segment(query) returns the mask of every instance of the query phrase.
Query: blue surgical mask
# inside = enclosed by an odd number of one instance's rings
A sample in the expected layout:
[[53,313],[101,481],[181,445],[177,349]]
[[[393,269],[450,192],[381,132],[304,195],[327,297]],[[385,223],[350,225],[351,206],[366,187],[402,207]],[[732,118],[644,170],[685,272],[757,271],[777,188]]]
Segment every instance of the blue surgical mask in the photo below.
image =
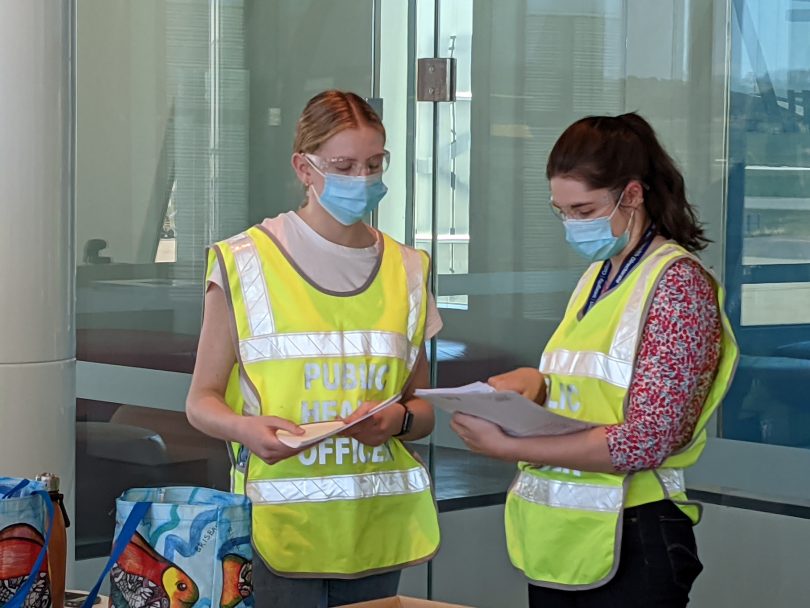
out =
[[628,245],[632,218],[632,213],[625,231],[619,236],[613,236],[611,221],[621,203],[621,196],[614,209],[610,215],[593,219],[581,220],[567,219],[563,222],[566,234],[566,240],[577,253],[590,262],[604,261],[621,252]]
[[324,174],[313,165],[314,169],[324,177],[324,188],[320,196],[312,185],[311,187],[317,201],[332,217],[343,225],[350,226],[360,221],[369,213],[378,207],[380,202],[387,192],[387,186],[382,182],[382,173],[366,176],[352,176],[328,173]]

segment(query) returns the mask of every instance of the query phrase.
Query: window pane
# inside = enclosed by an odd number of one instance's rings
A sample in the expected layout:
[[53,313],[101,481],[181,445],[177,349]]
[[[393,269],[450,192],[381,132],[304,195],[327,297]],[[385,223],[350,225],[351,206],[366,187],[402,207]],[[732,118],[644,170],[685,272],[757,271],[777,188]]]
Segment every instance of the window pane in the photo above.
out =
[[125,488],[140,485],[190,484],[228,488],[228,459],[223,442],[199,434],[186,423],[183,400],[195,359],[201,318],[206,247],[268,217],[298,207],[304,196],[290,164],[295,122],[309,97],[331,87],[371,94],[372,14],[368,0],[343,0],[339,3],[299,0],[77,0],[77,359],[77,486],[76,549],[78,559],[108,554],[114,523],[109,514],[115,497]]
[[742,354],[735,381],[723,409],[723,433],[726,438],[810,448],[810,420],[805,403],[810,384],[810,301],[810,46],[810,22],[806,18],[806,3],[793,0],[746,0],[733,3],[732,23],[730,160],[726,270],[729,304]]
[[[745,192],[743,226],[743,265],[807,264],[810,259],[810,167],[747,165],[745,169]],[[783,134],[780,139],[783,150],[795,151],[795,141]],[[752,134],[751,145],[755,145],[756,135]],[[774,136],[768,138],[773,142]]]
[[204,251],[207,244],[241,230],[248,223],[248,178],[249,108],[245,10],[243,2],[80,0],[77,10],[77,187],[78,298],[77,337],[79,358],[98,362],[190,372],[196,339],[200,324]]
[[741,326],[766,326],[777,325],[810,324],[810,283],[762,283],[760,284],[742,284],[742,309]]
[[[518,366],[537,366],[544,346],[561,319],[570,294],[586,265],[566,244],[561,222],[551,214],[545,165],[552,146],[567,125],[589,114],[617,114],[637,110],[650,121],[686,175],[689,192],[716,243],[721,243],[725,137],[725,14],[711,4],[682,1],[660,3],[613,1],[556,2],[551,0],[513,2],[442,0],[438,49],[457,58],[459,100],[438,106],[438,190],[436,200],[430,200],[432,116],[428,103],[417,107],[416,215],[417,243],[429,247],[433,204],[438,218],[437,268],[440,304],[464,303],[441,310],[446,325],[437,342],[438,385],[449,386],[483,379]],[[448,428],[447,417],[439,413],[435,434],[437,472],[454,461],[463,445]],[[508,486],[514,467],[487,471],[499,479],[501,491]],[[715,246],[704,255],[708,265],[720,265],[722,246]],[[481,494],[490,492],[489,481],[481,479]]]
[[254,0],[79,0],[77,10],[77,131],[78,355],[80,360],[191,373],[201,317],[205,247],[267,217],[298,207],[304,193],[289,164],[296,120],[308,98],[326,88],[337,87],[368,95],[371,90],[371,12],[367,0],[328,3],[296,0],[266,2]]

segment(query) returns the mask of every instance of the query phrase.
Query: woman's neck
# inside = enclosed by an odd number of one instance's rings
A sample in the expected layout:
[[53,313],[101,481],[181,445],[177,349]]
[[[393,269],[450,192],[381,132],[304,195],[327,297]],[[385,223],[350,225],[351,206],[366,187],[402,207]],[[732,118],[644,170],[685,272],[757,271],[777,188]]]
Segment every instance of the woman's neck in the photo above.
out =
[[321,236],[331,242],[345,247],[356,248],[364,248],[373,246],[377,238],[373,230],[362,221],[348,226],[341,224],[330,215],[315,201],[310,200],[306,205],[297,211],[299,217]]

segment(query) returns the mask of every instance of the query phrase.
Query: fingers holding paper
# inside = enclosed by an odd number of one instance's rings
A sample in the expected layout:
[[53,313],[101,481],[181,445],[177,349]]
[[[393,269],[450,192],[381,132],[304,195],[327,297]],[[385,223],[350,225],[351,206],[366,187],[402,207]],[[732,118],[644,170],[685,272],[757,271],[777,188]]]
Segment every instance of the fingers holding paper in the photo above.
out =
[[502,374],[489,378],[488,384],[499,391],[510,391],[518,393],[526,398],[539,404],[544,404],[546,397],[546,388],[545,377],[541,372],[534,368],[524,367]]
[[[375,447],[383,444],[400,431],[404,415],[404,407],[400,404],[392,404],[359,423],[346,430],[341,435],[353,438],[365,445]],[[350,415],[344,419],[345,423],[349,424],[366,415],[380,403],[375,402],[366,402]]]
[[293,435],[300,435],[304,432],[299,426],[288,420],[273,416],[246,416],[239,419],[240,426],[237,440],[244,445],[254,454],[269,464],[275,464],[297,454],[301,450],[289,447],[280,441],[276,434],[280,430],[286,431]]
[[497,425],[477,417],[458,413],[454,413],[450,423],[451,428],[464,442],[470,450],[495,458],[506,460],[515,460],[510,454],[514,438],[509,436]]

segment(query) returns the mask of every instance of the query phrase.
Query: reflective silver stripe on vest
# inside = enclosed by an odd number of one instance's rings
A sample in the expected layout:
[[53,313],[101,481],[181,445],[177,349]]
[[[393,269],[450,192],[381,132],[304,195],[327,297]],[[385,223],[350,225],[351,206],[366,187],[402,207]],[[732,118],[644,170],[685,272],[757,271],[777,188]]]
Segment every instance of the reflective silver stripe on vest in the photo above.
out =
[[624,493],[623,486],[606,486],[573,482],[565,482],[536,476],[526,472],[521,472],[511,489],[512,493],[528,501],[545,506],[601,512],[619,512],[622,506]]
[[[616,359],[632,362],[635,357],[639,339],[642,330],[647,301],[646,286],[659,260],[675,252],[684,253],[670,244],[665,244],[651,254],[649,262],[642,269],[635,288],[629,298],[624,310],[619,324],[614,335],[609,352],[610,356]],[[653,297],[655,293],[651,293],[648,297]]]
[[[545,374],[554,374],[595,378],[625,389],[629,388],[632,377],[633,367],[640,334],[643,328],[643,317],[646,311],[647,297],[646,288],[650,274],[656,270],[657,260],[673,253],[674,247],[666,243],[652,254],[648,264],[644,266],[620,319],[607,354],[594,351],[577,351],[557,350],[543,353],[539,369]],[[592,282],[581,280],[577,290],[591,289]],[[680,248],[674,251],[681,253]],[[587,275],[593,274],[588,270]]]
[[633,367],[632,362],[617,360],[604,353],[585,351],[556,350],[542,355],[539,369],[542,373],[595,378],[625,388],[629,387],[632,375]]
[[240,372],[239,381],[240,390],[243,397],[243,409],[242,413],[245,415],[252,415],[257,416],[261,414],[260,402],[258,397],[251,386]]
[[430,489],[430,478],[422,466],[403,471],[391,471],[352,475],[339,475],[323,477],[254,481],[248,482],[246,486],[246,494],[255,505],[263,505],[320,502],[335,500],[355,500],[383,496],[413,494]]
[[241,358],[244,363],[263,361],[323,357],[329,358],[336,357],[369,356],[391,357],[406,360],[411,356],[411,345],[407,338],[400,333],[377,331],[348,331],[346,332],[317,332],[260,336],[240,341],[239,345]]
[[[260,260],[255,245],[250,237],[246,233],[241,233],[227,240],[233,253],[240,280],[242,294],[246,309],[251,335],[256,336],[271,334],[275,331],[275,324],[268,296],[268,292]],[[224,274],[226,269],[221,269]]]
[[417,251],[401,246],[401,250],[407,277],[409,309],[407,331],[407,336],[412,347],[406,362],[408,370],[412,370],[419,352],[419,348],[414,341],[419,324],[422,300],[425,289],[425,280],[421,258],[421,254]]
[[662,484],[667,497],[682,493],[686,491],[685,477],[682,469],[665,468],[661,469],[656,469],[655,473],[659,480]]

